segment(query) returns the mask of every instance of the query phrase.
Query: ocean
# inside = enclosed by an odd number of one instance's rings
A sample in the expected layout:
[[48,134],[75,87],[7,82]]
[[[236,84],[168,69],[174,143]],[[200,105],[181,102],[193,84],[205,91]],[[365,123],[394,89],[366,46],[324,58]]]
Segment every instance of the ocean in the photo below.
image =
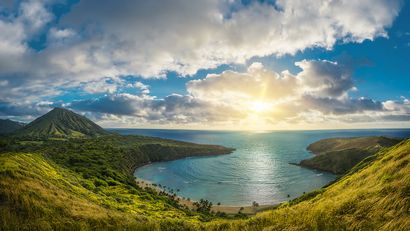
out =
[[250,132],[238,131],[205,131],[183,130],[135,129],[110,129],[123,135],[130,134],[141,135],[172,139],[207,144],[216,144],[237,149],[232,154],[208,157],[193,157],[166,162],[155,163],[138,168],[134,175],[139,178],[174,189],[177,195],[195,200],[206,199],[215,204],[219,202],[224,205],[241,206],[251,205],[254,200],[260,204],[275,204],[298,197],[304,193],[321,187],[338,177],[331,173],[308,169],[288,164],[292,162],[297,162],[314,156],[305,149],[311,143],[325,138],[338,137],[378,136],[399,137],[403,138],[410,137],[410,130],[401,129],[349,130],[291,131]]

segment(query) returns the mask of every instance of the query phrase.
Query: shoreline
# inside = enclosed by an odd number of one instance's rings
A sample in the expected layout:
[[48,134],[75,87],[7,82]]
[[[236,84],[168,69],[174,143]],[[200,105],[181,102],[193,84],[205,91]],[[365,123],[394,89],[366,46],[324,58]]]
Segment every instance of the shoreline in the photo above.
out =
[[[254,206],[241,206],[223,205],[219,205],[213,204],[210,211],[224,213],[228,215],[234,215],[239,213],[240,212],[243,214],[250,215],[254,215],[259,212],[266,210],[275,208],[281,204],[281,203],[277,204],[273,204]],[[165,190],[155,185],[151,182],[140,178],[136,178],[135,181],[139,187],[144,188],[148,187],[154,190],[159,193],[160,192],[164,192]],[[195,209],[194,202],[197,202],[193,200],[188,200],[180,196],[176,195],[177,200],[180,205],[186,206],[191,210]]]
[[[163,160],[155,161],[148,160],[147,162],[137,163],[134,164],[131,168],[131,176],[132,174],[135,178],[134,174],[137,169],[145,166],[150,165],[154,163],[165,162],[183,159],[188,158],[205,157],[209,157],[223,155],[228,155],[233,153],[236,149],[234,148],[230,148],[218,145],[209,145],[211,146],[219,146],[226,149],[228,151],[226,152],[219,153],[213,154],[206,154],[188,155],[183,157],[179,157],[174,159]],[[186,142],[184,141],[173,140],[171,139],[165,139],[167,140],[175,141],[180,142]],[[200,145],[207,145],[209,144],[197,144]],[[158,138],[160,139],[164,139],[165,138]],[[195,144],[197,143],[193,143],[191,144]]]

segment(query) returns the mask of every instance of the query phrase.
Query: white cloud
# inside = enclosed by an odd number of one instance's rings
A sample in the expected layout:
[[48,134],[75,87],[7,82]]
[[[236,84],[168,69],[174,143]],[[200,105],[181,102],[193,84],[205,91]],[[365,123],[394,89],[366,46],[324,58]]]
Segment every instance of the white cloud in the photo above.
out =
[[82,88],[85,92],[93,94],[98,93],[104,93],[113,94],[119,91],[123,91],[127,89],[132,90],[137,89],[141,94],[145,95],[150,93],[149,86],[137,81],[127,81],[121,78],[104,78],[102,79],[85,82],[82,83]]
[[19,11],[19,15],[16,21],[21,22],[25,27],[25,33],[35,33],[44,27],[48,23],[53,19],[53,15],[45,8],[46,1],[40,0],[26,0],[28,1],[23,1],[20,5]]
[[205,79],[188,81],[187,85],[187,89],[190,94],[198,98],[210,101],[223,101],[227,103],[238,103],[257,100],[261,101],[268,100],[280,100],[295,95],[297,80],[296,78],[287,72],[279,73],[265,69],[260,63],[253,63],[248,69],[247,73],[240,73],[232,71],[226,71],[221,74],[214,74],[208,75]]
[[[386,36],[385,28],[391,25],[400,8],[399,0],[330,1],[326,0],[316,0],[302,1],[298,0],[278,1],[276,6],[256,1],[244,7],[239,1],[218,0],[202,1],[142,1],[130,0],[108,1],[93,0],[81,1],[73,6],[65,16],[51,27],[46,27],[55,18],[49,10],[54,1],[26,0],[19,4],[18,11],[6,18],[0,18],[0,28],[2,32],[0,36],[0,78],[9,78],[9,76],[19,76],[22,84],[31,80],[42,81],[48,86],[52,85],[57,86],[95,80],[105,77],[116,77],[126,75],[138,75],[158,78],[168,71],[174,71],[182,75],[191,75],[202,69],[212,68],[222,64],[243,63],[251,57],[258,56],[291,54],[313,47],[322,47],[331,49],[337,41],[358,42],[380,36]],[[35,52],[26,43],[41,30],[48,30],[48,42],[42,52]]]
[[298,74],[298,78],[303,86],[306,93],[312,94],[317,96],[326,97],[341,97],[346,96],[347,92],[354,88],[353,83],[351,76],[351,72],[350,67],[333,62],[327,61],[326,60],[310,61],[303,60],[294,64],[304,70]]
[[55,47],[55,44],[64,45],[61,43],[67,43],[76,38],[77,36],[77,34],[74,30],[70,29],[65,29],[51,28],[48,32],[48,40],[50,44],[51,42],[50,46],[54,45]]
[[337,40],[353,42],[361,42],[366,39],[372,39],[378,36],[386,36],[385,27],[390,26],[399,11],[398,1],[369,0],[357,2],[347,1],[300,1],[296,0],[278,1],[276,6],[255,2],[247,6],[238,7],[236,11],[230,12],[232,1],[205,1],[201,2],[180,0],[171,2],[155,1],[149,2],[123,0],[120,2],[100,4],[95,1],[84,1],[79,3],[65,19],[66,24],[75,28],[86,25],[89,31],[97,32],[97,36],[91,36],[88,46],[105,47],[97,50],[81,49],[91,55],[111,56],[113,64],[118,59],[123,64],[116,67],[118,71],[149,76],[161,75],[166,70],[176,71],[184,75],[194,74],[200,68],[211,68],[224,63],[243,63],[251,57],[258,56],[292,54],[310,47],[322,47],[331,49]]
[[[274,128],[280,125],[295,126],[303,124],[318,124],[327,125],[337,123],[394,121],[406,121],[410,119],[410,102],[404,98],[400,101],[390,101],[382,102],[362,97],[352,98],[348,95],[354,88],[350,71],[344,72],[344,66],[335,62],[324,60],[305,60],[296,64],[303,70],[294,76],[288,72],[278,73],[267,69],[259,63],[252,64],[246,72],[226,71],[220,74],[209,75],[203,79],[189,81],[187,85],[188,95],[173,94],[161,99],[147,95],[117,94],[108,95],[94,100],[82,100],[73,102],[69,106],[78,110],[95,112],[105,116],[114,114],[118,121],[141,124],[159,124],[166,123],[170,125],[187,124],[195,124],[195,126],[206,124],[210,126],[217,124],[219,128],[229,126],[233,128]],[[104,117],[107,120],[114,117]],[[312,85],[317,87],[312,90]]]
[[0,87],[4,87],[8,85],[8,81],[6,80],[0,80]]
[[[150,87],[138,82],[129,84],[122,80],[122,76],[139,75],[145,78],[162,78],[167,71],[174,71],[182,75],[192,75],[200,69],[213,68],[223,64],[244,63],[252,57],[260,56],[292,54],[313,47],[332,49],[336,42],[360,42],[382,36],[387,37],[386,29],[390,26],[400,10],[400,0],[370,0],[356,1],[334,0],[278,0],[274,6],[256,1],[246,6],[235,0],[184,1],[150,1],[130,0],[108,1],[95,0],[79,1],[58,23],[50,11],[53,0],[22,0],[17,6],[17,11],[0,15],[0,101],[12,107],[5,106],[0,111],[11,111],[15,114],[26,105],[37,105],[43,98],[57,95],[66,89],[78,87],[89,93],[108,93],[102,99],[73,102],[72,106],[109,115],[118,113],[122,116],[133,116],[148,121],[185,123],[211,121],[237,121],[249,116],[249,108],[271,107],[267,110],[260,112],[258,116],[271,123],[305,117],[314,114],[322,114],[322,118],[344,114],[364,114],[368,111],[377,111],[381,113],[394,112],[396,116],[406,115],[406,102],[384,102],[382,108],[379,102],[368,99],[351,99],[348,93],[355,89],[349,68],[338,63],[327,61],[302,61],[295,64],[303,70],[295,76],[288,72],[279,73],[265,68],[260,64],[252,64],[245,73],[228,71],[218,75],[209,75],[204,79],[192,81],[187,84],[188,95],[172,95],[160,100],[150,95]],[[28,43],[42,33],[48,35],[44,49],[36,52]],[[119,91],[124,88],[136,88],[140,93],[124,94]],[[123,112],[106,108],[123,105]],[[0,11],[8,11],[13,8],[0,8]]]

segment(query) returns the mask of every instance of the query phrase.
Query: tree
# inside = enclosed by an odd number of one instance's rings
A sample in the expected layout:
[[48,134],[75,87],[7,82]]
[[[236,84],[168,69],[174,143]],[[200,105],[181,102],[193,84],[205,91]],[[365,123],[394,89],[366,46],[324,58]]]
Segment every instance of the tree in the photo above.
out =
[[196,211],[203,213],[208,214],[211,212],[212,204],[213,203],[207,200],[201,199],[200,200],[199,202],[195,202],[192,204],[196,207]]

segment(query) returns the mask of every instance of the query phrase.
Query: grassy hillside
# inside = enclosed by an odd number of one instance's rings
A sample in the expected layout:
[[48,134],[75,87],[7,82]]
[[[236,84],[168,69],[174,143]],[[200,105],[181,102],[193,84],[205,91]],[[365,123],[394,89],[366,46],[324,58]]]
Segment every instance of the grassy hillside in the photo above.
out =
[[317,169],[331,172],[337,174],[342,174],[346,172],[365,158],[374,154],[384,148],[392,146],[400,142],[401,140],[392,138],[382,137],[360,137],[356,138],[340,138],[324,139],[309,145],[307,149],[315,154],[316,156],[310,159],[304,160],[300,162],[301,166]]
[[286,203],[276,210],[261,213],[248,220],[229,222],[213,222],[205,227],[210,230],[387,230],[407,230],[410,225],[410,140],[406,140],[395,146],[382,150],[374,156],[366,159],[353,169],[339,181],[323,189],[308,194],[290,203]]
[[[112,227],[121,228],[138,228],[141,219],[131,213],[141,211],[142,205],[149,204],[143,209],[148,213],[156,213],[152,208],[153,202],[146,203],[141,193],[123,192],[115,196],[109,196],[117,190],[121,191],[130,190],[121,185],[111,189],[99,186],[93,190],[89,190],[92,181],[88,181],[73,172],[63,168],[48,160],[42,154],[22,153],[15,153],[11,154],[1,154],[0,159],[0,224],[1,230],[53,230],[105,229]],[[175,210],[167,209],[167,213],[175,213],[175,216],[181,216],[181,212]],[[159,199],[155,207],[164,208],[166,204]],[[129,202],[137,203],[133,207],[127,206]],[[149,193],[145,197],[150,198]],[[120,210],[129,211],[126,213]],[[129,201],[125,203],[121,201]]]
[[0,141],[0,227],[4,230],[175,230],[405,230],[410,224],[410,139],[393,147],[384,149],[364,160],[336,183],[305,195],[281,206],[277,209],[261,213],[247,219],[229,220],[187,210],[179,205],[169,196],[138,188],[129,173],[142,162],[180,157],[185,155],[217,153],[228,150],[217,146],[205,146],[160,139],[133,136],[129,137],[108,136],[92,139],[25,141],[12,139]]
[[40,138],[49,137],[58,137],[62,138],[75,137],[93,137],[102,135],[106,135],[109,133],[87,118],[83,116],[77,114],[69,110],[60,108],[54,108],[53,110],[29,123],[20,130],[16,131],[15,135],[21,137],[42,137]]
[[311,160],[315,167],[338,172],[345,171],[364,159],[360,164],[355,167],[342,179],[324,189],[309,193],[272,211],[262,213],[250,219],[231,220],[220,218],[206,211],[197,212],[179,204],[176,195],[137,187],[132,174],[137,167],[151,162],[171,160],[191,156],[229,154],[233,149],[211,145],[201,145],[151,137],[111,135],[86,118],[64,109],[54,109],[17,132],[15,136],[0,138],[0,230],[7,230],[344,230],[403,229],[409,225],[410,183],[409,157],[410,141],[406,141],[392,148],[386,148],[400,141],[381,137],[341,139],[330,139],[314,143],[307,148],[318,155]]
[[187,222],[193,226],[201,220],[207,220],[212,218],[212,214],[203,214],[188,210],[177,203],[173,195],[160,194],[148,189],[141,189],[135,183],[132,173],[136,167],[150,162],[180,158],[187,156],[221,154],[230,153],[232,149],[210,145],[200,145],[163,139],[135,136],[121,136],[114,135],[88,139],[80,139],[58,140],[53,139],[35,140],[25,140],[14,138],[5,138],[0,141],[0,229],[22,230],[81,229],[137,229],[144,228],[148,230],[157,229],[162,225],[175,224],[169,227],[182,227]]
[[371,152],[378,152],[381,148],[393,146],[401,141],[400,139],[384,137],[382,136],[374,136],[372,137],[361,137],[341,138],[337,138],[323,139],[319,141],[313,143],[308,146],[307,149],[316,155],[327,154],[325,153],[331,152],[340,151],[348,149],[360,149],[367,150]]
[[4,134],[8,134],[13,132],[23,127],[24,125],[21,123],[7,119],[0,119],[0,135]]

